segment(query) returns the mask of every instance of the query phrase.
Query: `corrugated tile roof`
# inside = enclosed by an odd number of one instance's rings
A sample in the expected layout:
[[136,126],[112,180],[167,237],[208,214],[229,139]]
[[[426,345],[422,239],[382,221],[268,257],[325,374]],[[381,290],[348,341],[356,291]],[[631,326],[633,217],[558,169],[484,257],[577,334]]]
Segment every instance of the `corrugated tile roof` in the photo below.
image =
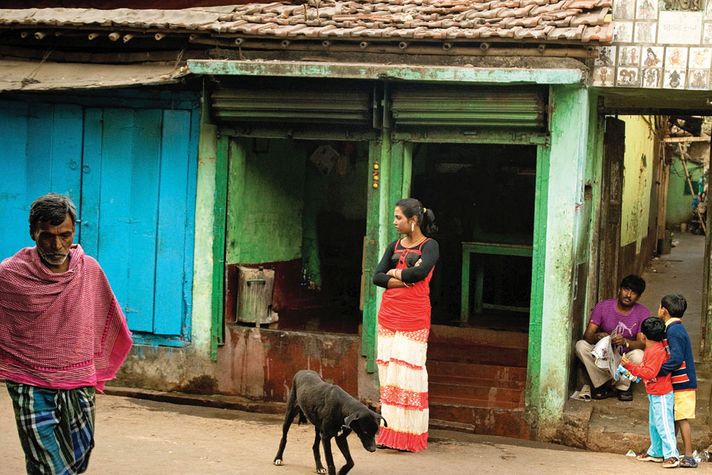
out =
[[612,25],[605,20],[613,0],[362,0],[358,1],[298,0],[294,2],[279,2],[178,10],[139,10],[123,9],[107,10],[62,8],[46,9],[0,9],[0,26],[119,28],[138,30],[170,30],[176,32],[203,32],[215,35],[228,34],[272,38],[346,39],[481,40],[556,42],[609,43],[612,39]]

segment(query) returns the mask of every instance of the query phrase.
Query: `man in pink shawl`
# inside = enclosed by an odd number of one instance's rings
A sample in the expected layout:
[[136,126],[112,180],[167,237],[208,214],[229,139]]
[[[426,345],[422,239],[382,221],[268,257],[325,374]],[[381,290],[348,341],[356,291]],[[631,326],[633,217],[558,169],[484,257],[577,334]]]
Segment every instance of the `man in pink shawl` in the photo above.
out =
[[129,352],[132,342],[123,313],[99,264],[84,253],[81,247],[73,244],[77,209],[67,196],[48,194],[37,199],[32,205],[29,218],[30,234],[37,246],[23,249],[0,263],[0,378],[4,379],[13,404],[19,436],[25,455],[27,473],[32,474],[77,474],[86,471],[94,442],[94,422],[95,390],[102,391],[106,381],[113,379]]

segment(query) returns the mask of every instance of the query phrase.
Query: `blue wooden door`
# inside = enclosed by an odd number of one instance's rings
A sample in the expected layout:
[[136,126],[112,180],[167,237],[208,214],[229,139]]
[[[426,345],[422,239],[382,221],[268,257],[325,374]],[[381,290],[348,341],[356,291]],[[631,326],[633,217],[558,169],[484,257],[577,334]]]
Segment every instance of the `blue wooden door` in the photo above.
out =
[[192,110],[91,108],[81,106],[0,101],[0,133],[1,157],[0,204],[6,224],[0,244],[0,258],[8,257],[22,247],[34,245],[28,233],[27,219],[31,200],[50,191],[68,194],[78,207],[79,219],[77,241],[100,262],[125,313],[132,331],[165,337],[169,345],[188,337],[192,282],[192,261],[196,163],[195,118]]
[[67,194],[79,205],[80,198],[83,125],[83,112],[81,106],[70,105],[38,104],[29,105],[22,102],[0,101],[0,205],[4,223],[0,241],[0,260],[10,256],[23,247],[35,245],[29,234],[28,216],[31,203],[36,198],[50,191]]
[[186,253],[192,228],[192,213],[193,197],[190,192],[190,151],[191,111],[112,109],[87,109],[86,114],[82,198],[82,243],[89,254],[96,256],[103,266],[126,315],[131,330],[164,335],[180,335],[187,308],[190,278],[186,274],[191,268],[186,261]]

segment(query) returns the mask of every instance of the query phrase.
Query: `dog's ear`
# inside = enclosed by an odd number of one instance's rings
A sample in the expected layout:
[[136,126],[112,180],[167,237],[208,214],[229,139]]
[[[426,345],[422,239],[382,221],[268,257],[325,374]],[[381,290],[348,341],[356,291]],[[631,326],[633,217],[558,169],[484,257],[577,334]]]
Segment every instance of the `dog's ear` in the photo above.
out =
[[356,412],[346,417],[344,420],[343,428],[351,429],[350,425],[353,421],[358,419],[360,415]]

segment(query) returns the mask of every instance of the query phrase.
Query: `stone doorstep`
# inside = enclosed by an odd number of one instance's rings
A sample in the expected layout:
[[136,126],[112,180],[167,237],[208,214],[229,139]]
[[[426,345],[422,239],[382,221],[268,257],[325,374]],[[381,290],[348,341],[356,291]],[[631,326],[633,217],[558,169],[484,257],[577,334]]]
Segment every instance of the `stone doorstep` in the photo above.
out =
[[283,415],[286,409],[286,403],[282,402],[258,401],[236,396],[194,394],[158,391],[138,388],[107,386],[105,390],[106,395],[118,396],[184,405],[191,405],[221,409],[226,409],[267,414],[278,414]]
[[[586,449],[596,451],[624,454],[629,450],[633,450],[637,453],[646,450],[650,443],[647,422],[625,414],[615,418],[610,416],[594,418],[589,425]],[[708,425],[702,425],[692,422],[693,449],[707,449],[712,441],[712,432]],[[678,436],[678,447],[681,447],[681,440]]]
[[[236,396],[212,395],[202,395],[173,392],[168,392],[126,387],[108,386],[105,391],[107,395],[124,397],[183,405],[192,405],[220,409],[235,410],[255,413],[283,415],[286,409],[286,403],[280,402],[273,402],[255,401]],[[482,429],[475,424],[462,423],[431,418],[429,426],[430,430],[443,430],[461,432],[473,434],[482,433]],[[524,433],[526,428],[523,424],[512,424],[512,416],[509,416],[505,428],[513,425],[517,427],[516,433],[498,428],[496,435],[504,435],[527,439],[531,437]],[[521,416],[514,415],[513,420],[517,421]]]
[[[615,397],[599,401],[584,402],[569,399],[565,405],[562,424],[557,433],[554,441],[566,445],[596,451],[618,453],[624,453],[631,449],[637,452],[645,450],[649,446],[648,422],[648,404],[643,384],[637,384],[634,388],[634,400],[630,402],[620,402]],[[712,428],[710,424],[710,417],[712,390],[712,381],[709,370],[705,370],[698,374],[698,386],[696,419],[692,422],[693,446],[697,449],[706,449],[712,442]]]

